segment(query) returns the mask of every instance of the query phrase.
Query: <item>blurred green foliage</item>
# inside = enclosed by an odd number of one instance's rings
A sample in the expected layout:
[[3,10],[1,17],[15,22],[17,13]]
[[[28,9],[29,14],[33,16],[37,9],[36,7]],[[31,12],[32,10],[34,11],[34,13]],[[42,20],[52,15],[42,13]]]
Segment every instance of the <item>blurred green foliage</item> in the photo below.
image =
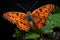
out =
[[25,39],[36,39],[41,36],[40,35],[40,34],[35,33],[31,32],[30,32],[26,34]]

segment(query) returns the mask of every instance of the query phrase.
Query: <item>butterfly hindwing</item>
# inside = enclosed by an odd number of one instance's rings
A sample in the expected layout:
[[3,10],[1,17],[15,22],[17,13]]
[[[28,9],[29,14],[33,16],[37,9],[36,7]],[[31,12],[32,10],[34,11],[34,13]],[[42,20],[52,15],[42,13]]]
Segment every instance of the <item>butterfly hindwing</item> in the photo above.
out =
[[28,19],[27,20],[27,15],[21,12],[7,12],[3,14],[3,18],[4,17],[13,23],[16,24],[19,29],[27,31],[29,30]]
[[45,25],[43,24],[46,24],[46,18],[50,15],[54,8],[54,5],[52,4],[48,4],[46,5],[45,5],[33,11],[32,14],[34,22],[36,25],[36,27],[40,29],[41,28]]

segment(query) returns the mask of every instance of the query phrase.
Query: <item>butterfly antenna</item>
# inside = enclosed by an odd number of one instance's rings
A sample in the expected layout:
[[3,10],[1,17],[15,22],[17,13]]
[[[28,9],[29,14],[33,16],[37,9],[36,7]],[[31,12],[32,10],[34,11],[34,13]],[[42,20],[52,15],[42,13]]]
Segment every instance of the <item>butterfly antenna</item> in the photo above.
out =
[[23,6],[18,3],[17,5],[19,6],[26,11],[27,11]]
[[30,9],[31,10],[38,2],[37,0]]

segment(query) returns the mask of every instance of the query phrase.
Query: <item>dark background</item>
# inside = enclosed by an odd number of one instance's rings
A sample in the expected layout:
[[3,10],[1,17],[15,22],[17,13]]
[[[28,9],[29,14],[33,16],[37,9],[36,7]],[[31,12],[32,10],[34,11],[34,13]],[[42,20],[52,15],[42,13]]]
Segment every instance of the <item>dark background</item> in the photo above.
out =
[[[16,25],[14,25],[8,21],[3,18],[2,16],[4,12],[11,11],[17,11],[26,12],[30,10],[31,12],[37,8],[43,5],[51,3],[52,4],[56,4],[54,5],[60,6],[60,1],[58,0],[0,0],[0,39],[3,40],[3,39],[6,40],[12,40],[13,38],[13,40],[15,39],[11,36],[13,35],[15,31],[14,28],[16,28]],[[27,11],[23,10],[22,8],[17,5],[18,3],[22,5],[23,7],[27,9]],[[32,8],[32,10],[29,9],[33,6],[32,5],[37,1],[39,2]]]

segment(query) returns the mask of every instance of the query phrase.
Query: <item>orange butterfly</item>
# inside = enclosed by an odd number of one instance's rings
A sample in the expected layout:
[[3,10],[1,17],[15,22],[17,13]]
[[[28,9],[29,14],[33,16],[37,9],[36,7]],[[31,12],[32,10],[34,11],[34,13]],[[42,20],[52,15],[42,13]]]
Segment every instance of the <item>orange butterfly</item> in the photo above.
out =
[[28,13],[26,14],[22,12],[7,12],[3,14],[3,17],[7,19],[13,23],[17,25],[18,28],[22,30],[29,31],[29,29],[32,27],[34,27],[38,29],[44,28],[43,27],[46,23],[46,18],[50,15],[54,8],[54,5],[52,4],[48,4],[43,6],[39,8],[38,8],[31,13],[30,11],[26,12]]

